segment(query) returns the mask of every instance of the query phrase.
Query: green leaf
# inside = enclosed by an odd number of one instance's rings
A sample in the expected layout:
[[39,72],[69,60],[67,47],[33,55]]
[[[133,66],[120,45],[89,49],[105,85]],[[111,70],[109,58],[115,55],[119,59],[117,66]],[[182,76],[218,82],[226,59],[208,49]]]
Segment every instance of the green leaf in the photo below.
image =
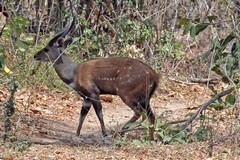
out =
[[223,75],[222,71],[218,68],[220,67],[214,66],[211,70],[215,72],[217,74],[221,76]]
[[127,128],[132,126],[135,125],[136,126],[141,124],[142,126],[142,123],[140,122],[132,122],[134,123],[129,123],[124,126],[124,127],[128,127]]
[[147,113],[142,113],[142,121],[141,119],[142,122],[146,120],[147,118]]
[[170,143],[172,141],[172,137],[165,135],[163,138],[163,142],[166,143]]
[[192,112],[190,112],[186,114],[185,117],[189,116],[187,117],[189,117],[193,115],[195,113]]
[[208,106],[210,107],[208,108],[212,108],[219,111],[224,109],[224,106],[221,104],[214,103]]
[[135,139],[130,143],[136,145],[142,144],[142,141]]
[[217,94],[217,89],[216,91],[213,85],[208,85],[208,88],[215,94]]
[[179,137],[181,136],[174,138],[174,141],[176,141],[180,143],[181,144],[186,144],[186,142],[183,137]]
[[233,66],[234,66],[235,60],[237,60],[233,57],[229,57],[227,62],[226,67],[227,71],[231,71]]
[[190,33],[191,37],[195,37],[197,32],[196,27],[196,25],[192,23],[190,29]]
[[141,29],[141,26],[136,24],[136,26],[135,24],[133,29],[137,31]]
[[214,45],[213,49],[215,50],[218,49],[222,49],[222,46],[220,41],[216,39],[215,39],[213,43]]
[[28,42],[21,40],[17,40],[19,41],[16,41],[15,45],[20,51],[24,52],[26,48],[27,49],[28,49],[30,45]]
[[4,65],[5,57],[1,52],[0,54],[0,67],[1,69]]
[[187,18],[182,18],[178,20],[180,26],[181,25],[186,25],[184,26],[188,25],[191,20]]
[[225,83],[229,83],[229,81],[227,77],[226,76],[222,76],[222,81]]
[[202,55],[202,57],[203,61],[207,61],[209,58],[210,54],[212,51],[212,49],[209,50]]
[[210,119],[210,118],[203,114],[202,113],[199,117],[200,120],[203,120]]
[[145,121],[141,123],[141,126],[147,129],[149,129],[150,126],[148,122]]
[[209,16],[207,17],[210,23],[214,20],[217,19],[217,16]]
[[161,128],[163,121],[162,117],[160,117],[159,119],[158,117],[156,124],[156,128],[157,130],[161,130]]
[[233,57],[238,58],[238,57],[240,54],[240,40],[238,40],[232,45],[231,52],[231,53]]
[[225,100],[228,104],[233,105],[235,104],[236,100],[236,95],[232,94],[231,94],[227,95],[227,96]]
[[191,20],[185,27],[183,33],[183,35],[185,35],[190,32],[191,24],[192,26]]
[[83,32],[88,35],[92,35],[92,30],[87,28],[83,31]]
[[132,22],[129,18],[127,21],[128,26],[129,25],[133,24],[132,23]]
[[194,21],[196,23],[200,23],[200,18],[195,18]]
[[229,35],[223,40],[221,40],[222,44],[221,42],[221,47],[224,48],[225,48],[225,46],[235,38],[235,36],[231,34]]
[[207,23],[203,23],[201,24],[197,24],[196,27],[196,35],[197,35],[209,26],[209,24]]

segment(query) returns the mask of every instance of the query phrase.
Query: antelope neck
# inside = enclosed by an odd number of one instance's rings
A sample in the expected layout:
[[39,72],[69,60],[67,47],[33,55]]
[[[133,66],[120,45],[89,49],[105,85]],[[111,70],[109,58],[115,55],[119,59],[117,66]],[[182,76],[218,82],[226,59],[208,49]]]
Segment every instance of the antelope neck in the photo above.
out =
[[74,76],[76,71],[79,66],[80,65],[74,62],[70,59],[64,54],[58,58],[53,65],[53,66],[55,70],[59,76],[65,83],[69,85],[70,84],[74,82]]

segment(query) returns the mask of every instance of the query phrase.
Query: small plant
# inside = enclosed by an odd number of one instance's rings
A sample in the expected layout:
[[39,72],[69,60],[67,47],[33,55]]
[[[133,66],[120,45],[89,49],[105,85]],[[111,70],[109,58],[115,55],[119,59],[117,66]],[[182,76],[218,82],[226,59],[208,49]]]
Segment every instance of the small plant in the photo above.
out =
[[182,131],[183,129],[183,127],[178,125],[174,126],[170,124],[164,123],[162,118],[160,117],[159,117],[156,124],[156,133],[158,137],[158,140],[162,141],[165,144],[173,143],[176,142],[181,143],[181,144],[186,142],[186,139],[187,135]]
[[22,152],[28,149],[32,144],[32,142],[28,140],[23,140],[19,142],[18,142],[16,147],[18,151]]
[[17,92],[18,85],[15,80],[13,80],[11,85],[9,85],[8,90],[10,93],[10,95],[8,99],[3,103],[4,111],[4,127],[5,131],[3,132],[5,132],[3,136],[4,141],[6,141],[8,138],[9,140],[16,139],[9,136],[9,133],[11,129],[11,118],[10,120],[11,116],[15,113],[15,106],[14,97],[16,90]]
[[[120,146],[124,145],[128,145],[149,144],[153,144],[157,142],[161,142],[164,144],[170,144],[177,143],[184,144],[190,142],[194,142],[205,141],[207,140],[212,129],[209,127],[202,124],[199,126],[195,128],[196,132],[188,132],[184,129],[185,127],[181,125],[175,125],[163,122],[163,121],[162,117],[159,117],[155,126],[155,137],[154,141],[150,141],[149,138],[150,127],[149,123],[147,123],[146,119],[146,115],[142,114],[142,121],[138,122],[133,123],[135,124],[129,124],[132,125],[142,127],[143,130],[146,131],[145,134],[138,139],[129,140],[126,135],[120,140],[116,141],[116,145],[120,145]],[[204,119],[206,118],[201,118]],[[115,138],[117,137],[116,135]]]
[[[202,59],[207,62],[211,70],[221,77],[222,82],[231,85],[236,88],[240,87],[239,79],[240,79],[239,71],[240,73],[240,41],[239,37],[232,32],[225,38],[219,39],[221,38],[215,38],[212,42],[212,46],[207,52],[202,55]],[[205,30],[208,26],[212,25],[213,21],[218,17],[216,16],[208,16],[205,22],[201,23],[199,18],[192,20],[193,19],[182,18],[179,20],[179,24],[184,26],[184,30],[183,34],[189,34],[193,37],[197,36],[200,33]],[[214,109],[219,110],[226,108],[235,104],[237,100],[237,96],[236,91],[226,96],[225,101],[220,98],[209,106]],[[213,86],[209,86],[213,93],[214,97],[217,93]]]
[[161,35],[159,39],[160,43],[160,44],[156,46],[156,52],[163,56],[166,59],[174,59],[178,60],[182,59],[185,55],[185,52],[182,51],[182,47],[180,41],[176,39],[175,40],[174,32],[172,32],[165,30]]

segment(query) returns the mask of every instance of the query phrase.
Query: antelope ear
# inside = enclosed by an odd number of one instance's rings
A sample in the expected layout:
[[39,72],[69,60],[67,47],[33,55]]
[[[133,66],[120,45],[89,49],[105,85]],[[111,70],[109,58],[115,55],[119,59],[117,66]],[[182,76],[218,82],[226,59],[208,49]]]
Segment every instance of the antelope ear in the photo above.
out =
[[57,44],[56,42],[57,47],[62,47],[64,44],[64,40],[61,36],[59,39],[58,37]]
[[73,39],[71,38],[66,39],[64,42],[64,46],[63,44],[64,48],[68,48],[66,47],[71,44],[73,41]]

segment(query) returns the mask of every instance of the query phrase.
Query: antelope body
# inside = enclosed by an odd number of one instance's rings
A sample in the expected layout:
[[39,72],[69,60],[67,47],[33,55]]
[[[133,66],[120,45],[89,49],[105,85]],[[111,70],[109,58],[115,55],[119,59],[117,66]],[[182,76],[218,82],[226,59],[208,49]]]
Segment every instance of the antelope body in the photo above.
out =
[[67,84],[74,89],[77,93],[83,97],[83,102],[79,120],[79,124],[77,130],[77,135],[79,135],[85,118],[92,104],[100,122],[103,136],[106,136],[106,131],[103,118],[102,107],[99,96],[102,94],[106,94],[119,95],[123,102],[127,105],[134,111],[134,116],[123,126],[122,133],[129,127],[129,123],[135,122],[145,110],[153,130],[155,120],[155,116],[150,107],[150,99],[154,92],[158,84],[158,76],[154,71],[154,70],[142,62],[135,59],[129,58],[113,57],[115,58],[102,58],[89,60],[80,64],[78,64],[70,60],[64,52],[64,49],[72,42],[71,38],[64,41],[63,37],[67,35],[69,31],[73,28],[74,20],[73,20],[70,26],[65,28],[62,32],[58,34],[49,42],[47,46],[34,55],[34,59],[40,61],[51,61],[55,70],[60,78]]

